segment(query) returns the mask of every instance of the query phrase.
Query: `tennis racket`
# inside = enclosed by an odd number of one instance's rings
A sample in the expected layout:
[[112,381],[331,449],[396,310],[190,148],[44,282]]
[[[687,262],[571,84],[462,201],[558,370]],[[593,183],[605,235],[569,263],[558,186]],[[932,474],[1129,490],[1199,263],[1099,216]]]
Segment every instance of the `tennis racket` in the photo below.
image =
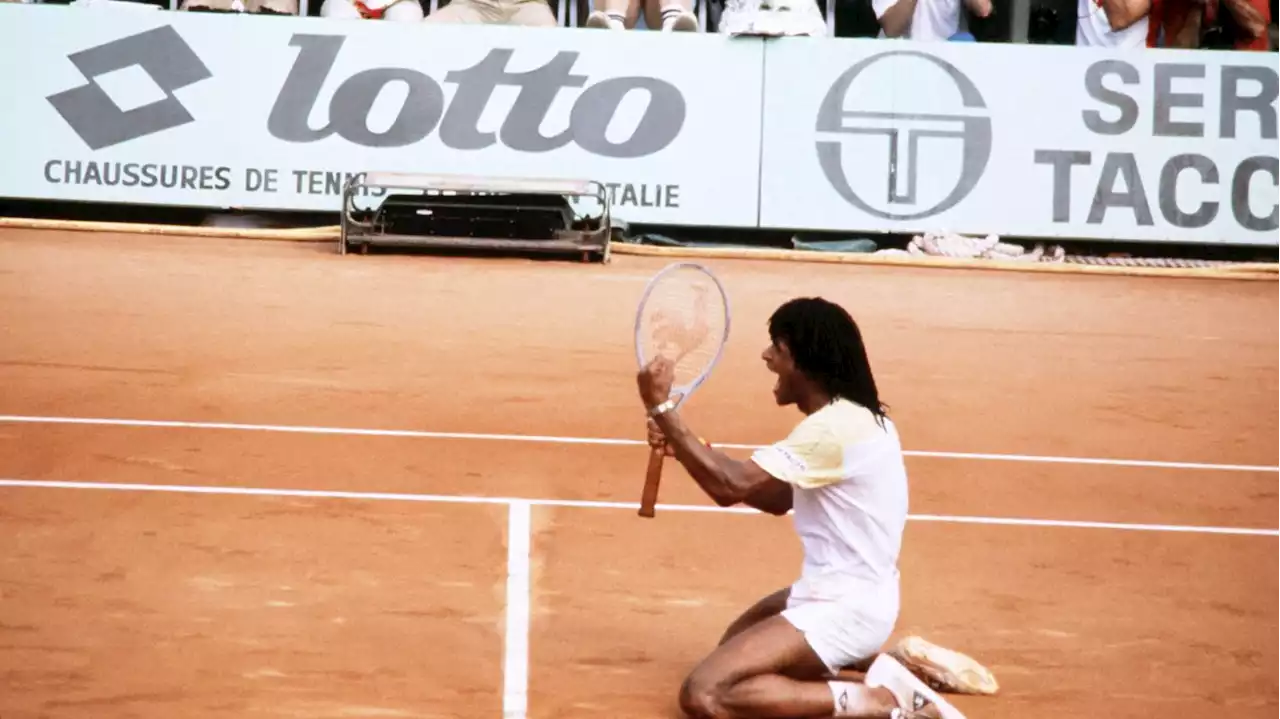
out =
[[[636,358],[640,369],[659,356],[664,356],[675,364],[671,398],[676,400],[676,409],[703,383],[720,358],[729,335],[730,313],[726,294],[718,278],[707,268],[699,264],[680,262],[665,267],[648,282],[639,304],[635,324],[635,342]],[[663,448],[653,448],[649,459],[639,512],[642,517],[654,516],[664,457]]]

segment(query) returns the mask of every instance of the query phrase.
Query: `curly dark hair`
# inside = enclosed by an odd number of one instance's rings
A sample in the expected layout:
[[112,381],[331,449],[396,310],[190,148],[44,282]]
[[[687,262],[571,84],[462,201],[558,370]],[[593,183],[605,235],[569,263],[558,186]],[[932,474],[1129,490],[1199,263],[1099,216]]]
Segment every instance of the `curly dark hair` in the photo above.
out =
[[772,342],[786,344],[799,370],[834,398],[843,398],[869,409],[881,422],[889,409],[881,402],[859,327],[848,312],[839,305],[818,297],[806,297],[791,300],[780,306],[769,319],[769,334]]

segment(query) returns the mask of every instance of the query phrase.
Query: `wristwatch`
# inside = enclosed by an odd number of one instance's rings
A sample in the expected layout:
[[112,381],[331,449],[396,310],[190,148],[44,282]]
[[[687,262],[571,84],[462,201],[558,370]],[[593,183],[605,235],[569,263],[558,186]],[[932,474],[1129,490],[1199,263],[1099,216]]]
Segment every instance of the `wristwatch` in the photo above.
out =
[[675,399],[669,399],[648,410],[648,414],[649,418],[655,418],[674,409],[677,403]]

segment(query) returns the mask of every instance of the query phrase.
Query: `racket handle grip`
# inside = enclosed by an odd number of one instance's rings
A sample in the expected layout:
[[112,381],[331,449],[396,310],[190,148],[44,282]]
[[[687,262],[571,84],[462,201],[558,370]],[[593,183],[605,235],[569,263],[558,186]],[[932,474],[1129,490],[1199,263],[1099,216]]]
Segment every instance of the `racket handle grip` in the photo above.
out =
[[651,518],[655,516],[655,509],[661,477],[665,452],[662,447],[651,448],[651,452],[649,460],[638,514],[642,517]]

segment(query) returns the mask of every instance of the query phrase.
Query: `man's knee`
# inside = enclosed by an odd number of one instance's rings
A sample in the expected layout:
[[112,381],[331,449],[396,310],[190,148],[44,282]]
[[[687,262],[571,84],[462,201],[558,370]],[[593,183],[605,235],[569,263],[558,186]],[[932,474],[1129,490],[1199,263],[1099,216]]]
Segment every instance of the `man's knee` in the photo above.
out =
[[750,607],[741,615],[724,631],[719,642],[720,646],[727,643],[730,639],[757,624],[781,613],[786,609],[789,596],[790,588],[786,587],[763,598]]
[[724,719],[728,717],[719,701],[719,686],[696,672],[688,677],[683,683],[680,690],[679,703],[682,710],[690,719]]

